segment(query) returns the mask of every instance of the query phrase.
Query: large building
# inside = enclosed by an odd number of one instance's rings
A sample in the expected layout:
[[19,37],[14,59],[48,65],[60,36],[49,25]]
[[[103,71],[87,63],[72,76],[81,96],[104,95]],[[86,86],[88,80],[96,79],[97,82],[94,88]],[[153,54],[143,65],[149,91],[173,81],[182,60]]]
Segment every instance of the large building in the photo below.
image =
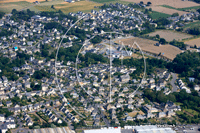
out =
[[125,126],[125,129],[132,129],[136,132],[134,133],[177,133],[171,129],[173,128],[160,128],[156,126],[152,125],[146,125],[144,126]]
[[117,129],[113,128],[106,129],[108,128],[104,129],[100,129],[88,130],[84,130],[83,133],[121,133],[121,129],[119,128],[115,128]]

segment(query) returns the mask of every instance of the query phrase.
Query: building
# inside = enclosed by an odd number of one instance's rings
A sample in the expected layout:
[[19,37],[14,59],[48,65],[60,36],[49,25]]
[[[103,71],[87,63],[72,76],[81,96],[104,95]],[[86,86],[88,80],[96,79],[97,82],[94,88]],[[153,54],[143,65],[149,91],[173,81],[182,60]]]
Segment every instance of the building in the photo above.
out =
[[99,129],[89,130],[85,130],[81,133],[121,133],[121,129],[119,128],[115,128],[117,129],[113,128],[106,129],[108,128],[104,129]]
[[143,126],[126,126],[123,128],[128,129],[132,129],[136,132],[134,133],[177,133],[170,128],[158,128],[157,126],[151,125],[145,125]]

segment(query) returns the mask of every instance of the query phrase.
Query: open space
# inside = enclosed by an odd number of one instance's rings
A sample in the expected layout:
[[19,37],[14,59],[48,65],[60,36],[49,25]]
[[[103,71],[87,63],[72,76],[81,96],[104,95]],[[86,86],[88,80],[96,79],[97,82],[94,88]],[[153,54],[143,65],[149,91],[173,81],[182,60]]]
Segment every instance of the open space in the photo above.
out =
[[152,8],[153,11],[155,11],[163,13],[172,15],[174,13],[178,13],[180,15],[187,14],[187,12],[181,11],[174,9],[172,9],[160,6],[151,6],[148,8]]
[[20,1],[18,2],[3,3],[0,3],[0,11],[7,13],[9,13],[13,10],[11,9],[21,10],[27,7],[30,7],[34,5],[35,4],[30,3],[26,1]]
[[[143,0],[144,4],[145,4],[150,1],[152,4],[152,6],[161,5],[168,5],[172,7],[179,8],[184,8],[189,7],[200,6],[200,4],[194,3],[196,2],[189,1],[175,0]],[[123,0],[125,1],[137,3],[138,3],[142,0]]]
[[161,37],[159,38],[165,38],[167,42],[168,41],[173,41],[174,39],[178,41],[181,41],[183,39],[191,38],[194,36],[185,33],[175,32],[177,31],[165,30],[158,30],[154,32],[149,34],[149,36],[156,36],[157,34]]
[[198,39],[194,39],[187,41],[184,42],[184,43],[189,45],[192,46],[197,45],[195,46],[200,47],[200,38],[196,38]]
[[[181,53],[182,51],[178,48],[174,46],[170,45],[163,45],[159,47],[158,46],[154,46],[155,43],[157,43],[157,41],[154,41],[146,39],[135,37],[131,37],[133,38],[126,39],[122,39],[121,42],[123,42],[125,46],[126,45],[130,46],[135,42],[139,45],[142,50],[147,52],[155,54],[164,53],[163,56],[169,59],[173,60],[176,56],[176,55]],[[118,39],[117,44],[119,41]],[[133,47],[137,48],[136,46]]]
[[55,9],[59,10],[59,9],[65,13],[73,12],[84,11],[82,12],[86,11],[84,12],[91,11],[93,9],[94,9],[95,6],[101,6],[104,4],[93,3],[95,2],[83,1],[79,1],[81,2],[69,3],[65,2],[61,4],[58,4],[54,6],[55,8]]
[[200,25],[200,21],[196,21],[198,22],[191,22],[187,24],[183,27],[183,31],[187,30],[189,28],[199,27]]
[[[64,2],[64,0],[48,1],[48,2],[44,1],[44,0],[39,0],[44,2],[41,3],[37,5],[33,4],[32,2],[36,1],[34,0],[28,0],[24,1],[16,0],[9,0],[7,1],[0,1],[0,11],[4,12],[9,13],[13,10],[12,9],[22,10],[23,9],[29,8],[30,10],[38,12],[39,11],[55,11],[60,10],[64,12],[64,13],[75,12],[81,11],[85,12],[89,12],[93,9],[96,9],[93,7],[98,6],[102,6],[103,4],[87,1],[83,1],[72,3]],[[50,7],[53,5],[54,5],[54,9]]]
[[25,1],[28,2],[32,2],[30,3],[37,1],[41,2],[42,1],[46,1],[44,0],[0,0],[0,3],[4,3],[17,2]]

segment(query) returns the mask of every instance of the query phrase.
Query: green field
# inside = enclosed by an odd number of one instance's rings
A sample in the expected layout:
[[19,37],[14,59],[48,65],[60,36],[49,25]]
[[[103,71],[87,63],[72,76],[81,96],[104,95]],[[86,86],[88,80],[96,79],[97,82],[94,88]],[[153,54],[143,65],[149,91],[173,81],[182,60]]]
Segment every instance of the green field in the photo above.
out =
[[115,0],[91,0],[91,1],[99,3],[105,3],[117,1]]
[[154,11],[151,11],[153,12],[149,15],[153,18],[151,19],[157,19],[161,17],[162,17],[166,18],[172,16],[168,14],[167,14]]
[[196,21],[198,22],[193,22],[186,24],[183,28],[183,30],[187,30],[189,28],[199,27],[200,25],[200,21]]
[[181,11],[186,11],[199,9],[200,7],[200,6],[189,7],[185,8],[177,8],[166,5],[160,5],[163,7],[170,8],[168,9],[173,9]]
[[126,4],[126,5],[130,3],[134,3],[133,2],[129,2],[120,0],[89,0],[91,1],[99,3],[110,4],[111,3],[115,4],[114,3]]

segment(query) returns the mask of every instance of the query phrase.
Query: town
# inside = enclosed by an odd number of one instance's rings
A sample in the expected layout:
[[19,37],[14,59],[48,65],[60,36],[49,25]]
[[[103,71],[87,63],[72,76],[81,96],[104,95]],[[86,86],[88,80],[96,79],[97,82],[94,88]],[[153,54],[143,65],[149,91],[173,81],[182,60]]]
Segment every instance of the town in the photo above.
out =
[[[93,10],[89,13],[80,12],[65,15],[61,12],[53,13],[44,12],[36,13],[27,9],[27,15],[17,17],[24,11],[18,11],[14,8],[11,14],[5,14],[0,21],[0,77],[0,129],[1,133],[11,132],[15,133],[20,132],[35,133],[44,131],[45,132],[73,132],[82,131],[86,133],[95,128],[103,130],[114,130],[114,132],[142,132],[148,130],[158,130],[167,132],[171,132],[189,130],[198,132],[199,116],[199,73],[198,64],[193,68],[185,68],[180,64],[187,60],[183,54],[193,55],[198,54],[200,48],[184,44],[184,47],[177,46],[178,43],[172,43],[173,47],[178,47],[182,52],[173,60],[167,56],[159,54],[153,53],[147,50],[143,51],[138,47],[133,47],[134,44],[127,45],[123,43],[123,39],[129,39],[135,37],[158,41],[152,46],[157,47],[164,47],[166,42],[156,36],[152,38],[148,35],[144,37],[143,35],[154,31],[156,27],[163,27],[169,30],[177,30],[182,28],[188,22],[193,21],[200,16],[198,11],[178,16],[168,17],[169,24],[162,23],[163,20],[155,21],[146,13],[134,7],[144,8],[145,7],[142,3],[125,5],[119,3],[103,5],[100,10]],[[160,128],[156,125],[172,125],[174,126]],[[198,62],[199,57],[196,57],[194,63]],[[185,73],[179,72],[181,69],[185,69]],[[190,98],[190,102],[186,102],[186,98]],[[137,126],[139,125],[150,125],[148,126]],[[189,73],[191,76],[184,76]],[[137,42],[139,46],[141,42]]]

